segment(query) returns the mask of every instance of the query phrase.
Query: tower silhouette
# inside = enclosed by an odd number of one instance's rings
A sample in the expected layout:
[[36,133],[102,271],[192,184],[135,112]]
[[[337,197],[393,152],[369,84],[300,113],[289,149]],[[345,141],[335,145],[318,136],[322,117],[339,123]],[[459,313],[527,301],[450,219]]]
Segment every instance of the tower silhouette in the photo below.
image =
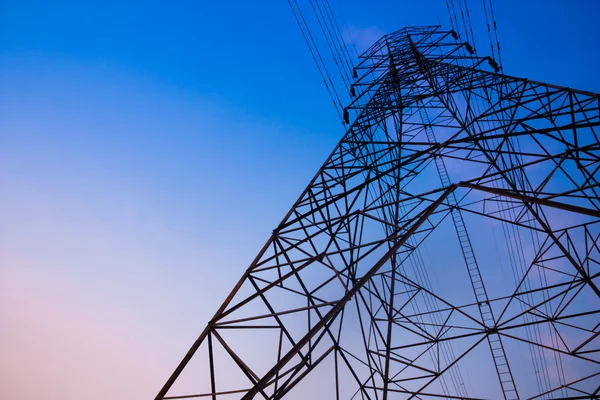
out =
[[209,398],[213,399],[304,398],[311,392],[321,399],[486,398],[597,398],[600,391],[600,253],[600,205],[598,175],[600,164],[600,95],[505,75],[492,58],[476,56],[468,44],[457,42],[456,33],[436,27],[412,27],[384,36],[363,54],[354,70],[353,99],[343,113],[349,128],[273,233],[155,399]]

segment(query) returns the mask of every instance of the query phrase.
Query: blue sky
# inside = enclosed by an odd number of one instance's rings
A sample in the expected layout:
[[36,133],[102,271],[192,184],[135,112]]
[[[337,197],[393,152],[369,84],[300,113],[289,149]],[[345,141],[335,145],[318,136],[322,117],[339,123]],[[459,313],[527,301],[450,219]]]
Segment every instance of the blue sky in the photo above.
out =
[[[0,384],[11,399],[148,398],[154,394],[343,133],[342,129],[286,1],[170,2],[65,1],[47,2],[2,0],[0,6],[0,192],[0,321],[9,328],[0,330],[0,352],[7,361],[0,364]],[[600,63],[599,1],[509,1],[494,2],[506,74],[600,92],[597,68]],[[360,47],[380,34],[411,25],[448,24],[445,1],[403,1],[331,2],[346,24],[347,38]],[[479,2],[473,1],[471,11],[480,53],[489,53]]]

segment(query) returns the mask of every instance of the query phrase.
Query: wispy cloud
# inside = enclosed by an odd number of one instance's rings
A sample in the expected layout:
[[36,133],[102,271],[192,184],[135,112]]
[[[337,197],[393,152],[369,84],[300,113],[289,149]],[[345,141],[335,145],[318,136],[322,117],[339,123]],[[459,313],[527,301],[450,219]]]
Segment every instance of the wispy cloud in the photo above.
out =
[[345,28],[343,32],[343,37],[345,41],[348,45],[354,46],[359,54],[363,52],[368,49],[371,45],[385,34],[383,30],[377,27],[371,27],[361,28],[354,26],[350,26]]

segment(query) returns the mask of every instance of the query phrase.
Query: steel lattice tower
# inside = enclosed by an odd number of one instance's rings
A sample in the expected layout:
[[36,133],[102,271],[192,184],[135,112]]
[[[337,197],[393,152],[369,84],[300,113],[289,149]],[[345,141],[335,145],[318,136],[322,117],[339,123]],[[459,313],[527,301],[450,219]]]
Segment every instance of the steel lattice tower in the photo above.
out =
[[500,74],[494,60],[473,55],[469,45],[456,42],[456,34],[437,27],[406,28],[383,37],[360,57],[352,90],[354,99],[345,111],[349,129],[258,254],[156,398],[268,399],[303,398],[303,393],[317,393],[317,399],[490,398],[597,398],[600,391],[600,268],[599,264],[600,204],[598,174],[600,166],[600,95]]

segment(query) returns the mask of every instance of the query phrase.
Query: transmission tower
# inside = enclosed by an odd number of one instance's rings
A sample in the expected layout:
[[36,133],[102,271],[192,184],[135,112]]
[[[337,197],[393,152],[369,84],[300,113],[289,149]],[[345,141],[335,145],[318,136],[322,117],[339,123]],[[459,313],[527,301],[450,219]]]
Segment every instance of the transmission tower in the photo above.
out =
[[412,27],[382,37],[358,59],[352,91],[354,99],[344,112],[349,129],[286,215],[155,399],[251,399],[308,398],[323,399],[488,398],[497,399],[598,398],[600,390],[600,189],[597,177],[600,166],[600,95],[501,74],[493,58],[476,56],[468,44],[458,42],[456,33],[436,27]]

